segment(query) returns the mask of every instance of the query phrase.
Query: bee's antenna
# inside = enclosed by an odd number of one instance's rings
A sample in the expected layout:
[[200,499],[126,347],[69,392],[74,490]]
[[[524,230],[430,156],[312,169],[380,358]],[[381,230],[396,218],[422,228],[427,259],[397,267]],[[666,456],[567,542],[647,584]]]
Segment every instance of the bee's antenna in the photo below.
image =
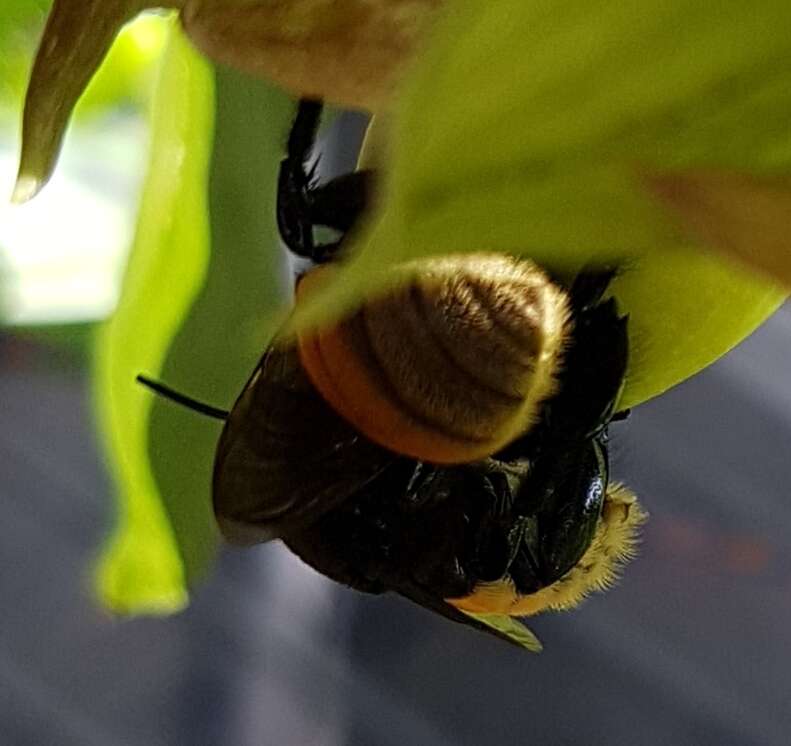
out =
[[229,414],[226,410],[220,409],[199,401],[174,390],[163,384],[147,377],[139,373],[136,377],[136,381],[150,389],[165,398],[199,413],[217,419],[226,420]]

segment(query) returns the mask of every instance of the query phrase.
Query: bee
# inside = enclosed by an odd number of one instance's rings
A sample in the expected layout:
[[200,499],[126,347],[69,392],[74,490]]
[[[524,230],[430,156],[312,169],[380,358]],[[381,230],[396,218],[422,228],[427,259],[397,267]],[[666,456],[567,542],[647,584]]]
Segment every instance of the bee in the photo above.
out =
[[[645,515],[631,491],[609,480],[608,425],[629,413],[616,411],[628,360],[628,322],[606,294],[614,268],[589,268],[564,284],[530,261],[492,252],[419,260],[402,268],[405,282],[329,328],[276,339],[267,350],[229,413],[206,411],[226,419],[214,459],[213,506],[220,531],[229,542],[246,546],[279,538],[295,555],[329,578],[365,593],[395,592],[440,615],[535,651],[541,643],[518,618],[576,606],[591,592],[608,588],[633,554]],[[319,101],[301,100],[278,179],[277,221],[282,240],[293,253],[316,264],[297,281],[297,305],[330,275],[343,252],[343,239],[371,204],[376,174],[360,170],[319,185],[308,168],[322,107]],[[335,229],[341,238],[324,244],[314,240],[317,225]]]

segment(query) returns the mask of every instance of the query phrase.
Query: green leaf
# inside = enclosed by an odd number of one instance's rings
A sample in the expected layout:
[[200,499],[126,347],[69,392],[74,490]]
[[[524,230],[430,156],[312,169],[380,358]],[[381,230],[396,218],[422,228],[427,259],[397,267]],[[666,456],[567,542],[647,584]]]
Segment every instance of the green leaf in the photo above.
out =
[[791,287],[791,232],[788,227],[791,220],[791,178],[761,178],[717,171],[696,170],[669,172],[649,178],[646,183],[651,190],[679,219],[682,224],[708,244],[783,283],[787,288]]
[[21,203],[33,198],[51,176],[72,110],[102,61],[121,27],[148,6],[148,0],[54,0],[37,51],[26,92],[22,126],[22,143],[18,175],[12,198],[14,202]]
[[[149,97],[157,61],[161,54],[165,23],[160,15],[148,14],[122,28],[76,106],[77,118],[103,113],[109,108],[129,103],[143,106]],[[24,94],[33,55],[44,24],[48,3],[37,0],[15,1],[0,6],[0,47],[3,51],[0,61],[0,105],[12,105],[15,109]]]
[[108,108],[126,104],[135,106],[142,105],[150,99],[157,62],[161,57],[167,25],[166,21],[161,15],[145,14],[125,25],[118,34],[96,72],[80,98],[75,110],[75,121],[106,112]]
[[0,56],[0,105],[15,104],[24,90],[26,76],[29,68],[29,59],[34,49],[36,32],[45,17],[47,3],[43,0],[7,0],[0,4],[0,49],[4,52]]
[[740,266],[706,253],[698,237],[684,233],[644,185],[648,177],[664,171],[702,167],[777,176],[791,172],[791,33],[791,3],[781,0],[751,5],[735,0],[712,4],[670,0],[646,0],[616,3],[605,0],[577,0],[563,4],[521,0],[457,0],[448,9],[395,110],[379,207],[354,242],[355,259],[328,293],[303,310],[305,323],[346,307],[393,277],[388,268],[400,261],[434,254],[496,250],[525,255],[558,272],[572,272],[594,261],[616,262],[626,268],[612,288],[630,318],[633,350],[622,406],[630,406],[656,395],[710,363],[748,334],[782,302],[786,292]]
[[[689,3],[682,0],[632,0],[616,3],[605,0],[573,0],[560,6],[535,1],[505,0],[495,3],[461,0],[452,6],[403,103],[394,138],[401,149],[393,164],[394,181],[402,181],[415,209],[420,209],[424,190],[435,200],[449,199],[477,182],[500,184],[503,175],[511,175],[515,183],[536,184],[584,165],[612,161],[625,168],[636,162],[671,168],[703,160],[729,167],[787,169],[791,160],[787,123],[791,45],[791,6],[783,0],[768,0],[753,8],[734,0],[711,3]],[[593,173],[573,191],[588,196],[597,182]],[[609,241],[600,250],[612,250]]]
[[118,525],[100,563],[97,578],[100,595],[107,604],[118,611],[141,610],[165,613],[179,608],[186,602],[185,569],[169,518],[162,505],[148,456],[148,430],[152,400],[150,393],[133,382],[137,372],[157,373],[161,368],[169,346],[204,281],[209,255],[206,185],[212,137],[212,76],[209,66],[195,54],[173,25],[153,105],[151,156],[138,219],[137,230],[117,310],[99,334],[96,347],[95,402],[111,471],[120,491]]
[[[293,284],[284,271],[284,260],[275,223],[275,205],[278,166],[283,154],[283,145],[294,111],[294,103],[281,92],[226,68],[218,68],[216,75],[216,108],[214,153],[207,185],[209,197],[211,252],[205,284],[169,348],[161,375],[169,384],[209,402],[230,408],[271,338]],[[212,561],[218,535],[211,507],[212,466],[220,425],[163,400],[156,400],[151,413],[149,454],[156,479],[183,560],[189,585],[204,574]],[[164,248],[165,261],[172,260]]]
[[211,475],[219,424],[158,398],[133,382],[139,372],[160,377],[174,387],[226,408],[232,404],[273,333],[277,312],[286,303],[287,285],[275,222],[276,174],[294,105],[284,94],[228,70],[218,69],[213,84],[210,70],[175,30],[156,97],[151,165],[139,217],[138,230],[118,310],[104,330],[97,347],[97,403],[120,494],[120,520],[99,567],[98,582],[103,601],[120,612],[170,612],[186,604],[188,588],[211,566],[218,541],[211,506]]
[[505,615],[480,613],[463,612],[476,620],[496,630],[507,637],[515,644],[531,652],[538,653],[543,650],[543,645],[530,629],[516,618]]

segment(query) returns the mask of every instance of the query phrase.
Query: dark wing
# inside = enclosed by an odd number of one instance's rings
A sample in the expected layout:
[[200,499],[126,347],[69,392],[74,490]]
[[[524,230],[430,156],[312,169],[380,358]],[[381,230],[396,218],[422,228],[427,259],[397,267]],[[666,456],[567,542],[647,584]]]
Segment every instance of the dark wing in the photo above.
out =
[[304,373],[296,349],[290,345],[276,343],[267,350],[231,411],[219,440],[215,458],[213,485],[214,510],[222,533],[231,543],[250,544],[277,538],[313,521],[361,489],[398,457],[368,441],[324,402]]
[[492,635],[502,640],[532,652],[541,652],[541,643],[529,629],[515,618],[496,614],[475,614],[463,612],[448,603],[431,590],[414,581],[405,579],[400,572],[394,573],[400,577],[387,578],[388,573],[374,572],[379,578],[372,578],[368,571],[366,558],[357,555],[356,548],[347,546],[345,552],[333,539],[333,532],[322,531],[321,522],[303,531],[284,538],[284,541],[291,551],[316,570],[333,580],[361,592],[376,594],[393,591],[412,602],[449,620]]
[[359,591],[370,593],[394,592],[450,620],[490,634],[529,650],[537,651],[541,646],[530,631],[514,619],[500,615],[473,615],[463,612],[447,602],[444,598],[463,596],[472,589],[464,568],[470,559],[465,554],[470,543],[469,529],[476,524],[478,508],[489,499],[481,491],[481,470],[476,468],[431,466],[405,459],[394,463],[347,501],[325,514],[316,522],[284,537],[285,544],[306,563],[329,578]]
[[442,600],[435,597],[416,584],[398,588],[398,593],[408,599],[450,620],[493,635],[500,639],[532,652],[541,652],[542,647],[541,643],[531,630],[516,618],[500,614],[474,614],[461,611]]

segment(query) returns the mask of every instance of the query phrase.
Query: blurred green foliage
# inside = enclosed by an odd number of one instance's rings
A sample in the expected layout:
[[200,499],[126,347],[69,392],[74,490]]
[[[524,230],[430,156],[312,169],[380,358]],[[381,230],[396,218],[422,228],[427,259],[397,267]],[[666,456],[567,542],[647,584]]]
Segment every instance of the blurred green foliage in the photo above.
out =
[[14,104],[20,100],[25,88],[37,37],[42,27],[50,3],[45,0],[5,0],[0,6],[0,70],[0,106]]

